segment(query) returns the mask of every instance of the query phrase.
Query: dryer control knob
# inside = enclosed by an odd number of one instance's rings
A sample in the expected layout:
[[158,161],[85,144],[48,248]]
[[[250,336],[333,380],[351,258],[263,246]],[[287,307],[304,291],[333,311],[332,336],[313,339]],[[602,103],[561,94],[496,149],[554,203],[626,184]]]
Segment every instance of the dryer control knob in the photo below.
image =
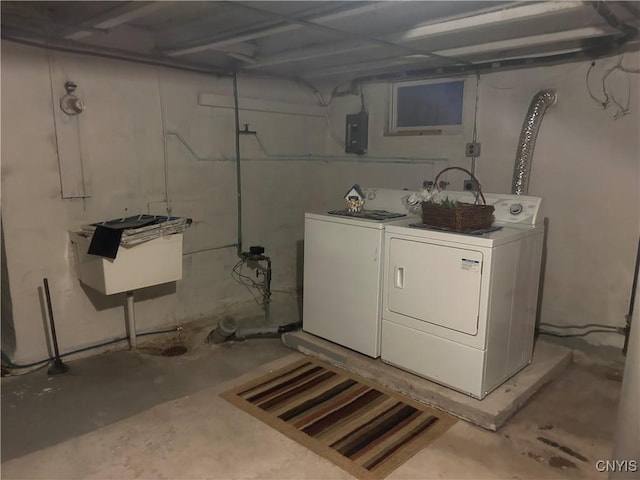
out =
[[517,203],[515,204],[510,205],[509,210],[510,214],[514,215],[518,215],[519,214],[523,211],[523,207],[522,204]]

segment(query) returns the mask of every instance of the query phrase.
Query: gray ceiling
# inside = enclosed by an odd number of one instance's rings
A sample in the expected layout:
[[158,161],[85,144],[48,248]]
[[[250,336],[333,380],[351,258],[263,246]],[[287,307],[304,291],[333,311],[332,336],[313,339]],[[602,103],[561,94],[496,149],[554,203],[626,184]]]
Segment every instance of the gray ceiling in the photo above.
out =
[[309,1],[245,1],[75,2],[46,2],[2,1],[2,38],[30,44],[43,44],[69,51],[77,51],[213,72],[248,71],[299,77],[311,81],[324,80],[332,82],[403,73],[446,73],[497,68],[519,68],[546,62],[561,62],[594,57],[618,51],[623,47],[637,50],[640,21],[640,2],[581,2],[413,1],[409,2]]

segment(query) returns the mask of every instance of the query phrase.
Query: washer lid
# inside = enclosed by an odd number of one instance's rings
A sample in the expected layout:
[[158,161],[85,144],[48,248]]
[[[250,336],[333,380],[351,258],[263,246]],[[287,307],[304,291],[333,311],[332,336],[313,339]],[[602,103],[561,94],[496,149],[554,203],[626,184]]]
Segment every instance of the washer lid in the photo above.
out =
[[364,209],[360,211],[356,212],[349,211],[349,210],[344,209],[342,210],[331,210],[327,212],[328,214],[346,217],[362,218],[363,219],[383,221],[398,218],[406,217],[407,213],[391,212],[384,210],[372,210]]
[[384,229],[386,226],[399,223],[414,223],[420,220],[415,216],[409,216],[384,220],[376,220],[354,217],[348,217],[329,214],[326,212],[308,212],[304,214],[306,220],[315,220],[338,223],[369,228]]

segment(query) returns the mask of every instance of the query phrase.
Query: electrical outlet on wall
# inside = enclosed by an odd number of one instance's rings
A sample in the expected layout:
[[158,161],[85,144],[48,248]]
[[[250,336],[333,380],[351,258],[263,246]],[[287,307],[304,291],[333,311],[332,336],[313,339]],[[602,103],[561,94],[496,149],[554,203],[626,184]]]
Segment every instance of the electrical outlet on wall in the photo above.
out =
[[481,144],[478,142],[470,142],[466,144],[466,146],[465,153],[466,157],[478,157],[480,156],[481,148]]
[[473,180],[465,180],[463,186],[463,190],[466,191],[475,191],[477,183]]

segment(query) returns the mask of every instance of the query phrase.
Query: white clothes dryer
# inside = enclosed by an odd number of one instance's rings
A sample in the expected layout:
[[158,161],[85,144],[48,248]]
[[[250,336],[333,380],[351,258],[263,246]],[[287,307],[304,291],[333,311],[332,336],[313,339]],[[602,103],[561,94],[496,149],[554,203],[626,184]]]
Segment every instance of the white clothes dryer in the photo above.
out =
[[[495,226],[498,230],[478,235],[463,234],[422,228],[408,221],[386,227],[381,346],[381,356],[383,361],[480,399],[530,363],[532,354],[544,231],[541,214],[541,198],[528,196],[485,194],[487,204],[494,205]],[[467,192],[446,192],[450,198],[473,203],[473,195]]]

